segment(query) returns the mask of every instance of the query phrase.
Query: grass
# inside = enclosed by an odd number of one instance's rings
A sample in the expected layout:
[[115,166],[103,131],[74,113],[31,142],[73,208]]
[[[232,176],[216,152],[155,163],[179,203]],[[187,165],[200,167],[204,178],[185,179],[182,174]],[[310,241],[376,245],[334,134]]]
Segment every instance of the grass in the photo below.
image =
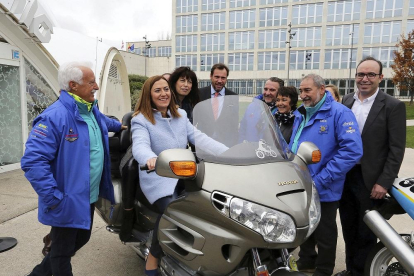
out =
[[409,126],[407,127],[406,138],[406,147],[409,148],[414,148],[414,126]]
[[406,114],[407,118],[406,118],[407,120],[412,119],[414,119],[414,104],[410,106],[409,103],[409,101],[405,102],[404,102],[406,106]]

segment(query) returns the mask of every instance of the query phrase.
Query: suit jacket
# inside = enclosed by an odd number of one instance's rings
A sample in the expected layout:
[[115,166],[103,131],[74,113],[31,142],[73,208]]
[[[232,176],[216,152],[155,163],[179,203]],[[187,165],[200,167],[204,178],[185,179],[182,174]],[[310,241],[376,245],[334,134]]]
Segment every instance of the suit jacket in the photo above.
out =
[[[193,119],[193,124],[200,130],[216,140],[225,144],[230,147],[236,144],[238,140],[239,109],[238,101],[238,97],[224,97],[223,106],[219,116],[215,121],[211,101],[202,103],[201,101],[207,100],[211,98],[211,85],[203,88],[199,89],[200,95],[200,99],[199,108],[203,108],[202,117],[199,111]],[[237,94],[225,87],[225,95],[237,95]]]
[[[364,129],[362,130],[363,154],[361,161],[361,167],[364,181],[367,188],[371,191],[374,185],[378,184],[387,189],[390,189],[395,178],[398,177],[398,173],[404,156],[406,139],[406,117],[405,104],[393,97],[379,90],[365,122]],[[356,93],[352,93],[344,96],[342,102],[346,106],[351,109],[355,100],[352,96]]]

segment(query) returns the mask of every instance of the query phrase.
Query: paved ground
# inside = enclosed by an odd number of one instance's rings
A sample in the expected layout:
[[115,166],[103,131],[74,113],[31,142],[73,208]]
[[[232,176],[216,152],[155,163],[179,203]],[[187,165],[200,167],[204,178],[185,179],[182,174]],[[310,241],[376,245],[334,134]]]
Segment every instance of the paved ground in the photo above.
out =
[[[10,236],[18,239],[18,245],[14,248],[0,254],[0,276],[22,276],[30,272],[34,265],[42,260],[41,249],[43,247],[42,238],[49,231],[49,227],[40,224],[37,220],[37,197],[31,186],[26,180],[20,170],[0,174],[0,236]],[[96,213],[91,241],[77,253],[72,262],[75,275],[88,275],[92,276],[109,275],[113,276],[136,275],[143,275],[143,263],[130,248],[121,244],[117,236],[106,231],[104,223]],[[410,233],[414,228],[414,222],[406,215],[394,217],[390,222],[399,232]],[[400,174],[401,177],[414,176],[414,149],[406,149],[406,153]],[[345,269],[344,260],[344,246],[341,231],[338,238],[337,259],[335,273]]]

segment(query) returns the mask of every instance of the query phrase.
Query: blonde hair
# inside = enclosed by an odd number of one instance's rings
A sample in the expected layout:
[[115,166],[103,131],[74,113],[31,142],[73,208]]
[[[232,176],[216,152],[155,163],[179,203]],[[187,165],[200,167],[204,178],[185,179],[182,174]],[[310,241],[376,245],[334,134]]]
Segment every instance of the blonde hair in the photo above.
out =
[[332,84],[329,84],[324,87],[326,88],[331,88],[334,93],[335,99],[338,102],[340,102],[340,98],[339,91],[338,87]]
[[[142,87],[142,91],[141,96],[138,101],[136,105],[134,110],[133,117],[141,113],[142,113],[145,118],[153,124],[155,125],[155,120],[153,114],[156,107],[152,101],[151,96],[151,90],[153,86],[157,81],[161,80],[165,80],[171,91],[169,83],[164,77],[160,75],[156,75],[147,79]],[[171,92],[171,99],[168,108],[170,111],[172,117],[175,118],[181,117],[178,111],[175,101],[174,93]]]

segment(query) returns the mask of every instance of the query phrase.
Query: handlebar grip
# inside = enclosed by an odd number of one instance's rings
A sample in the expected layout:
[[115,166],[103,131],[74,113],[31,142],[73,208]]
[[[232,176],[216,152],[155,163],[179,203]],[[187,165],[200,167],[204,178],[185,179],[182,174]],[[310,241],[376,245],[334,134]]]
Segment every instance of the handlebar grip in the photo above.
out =
[[149,169],[147,164],[143,165],[141,165],[140,168],[140,170],[145,171],[143,170],[148,170]]

